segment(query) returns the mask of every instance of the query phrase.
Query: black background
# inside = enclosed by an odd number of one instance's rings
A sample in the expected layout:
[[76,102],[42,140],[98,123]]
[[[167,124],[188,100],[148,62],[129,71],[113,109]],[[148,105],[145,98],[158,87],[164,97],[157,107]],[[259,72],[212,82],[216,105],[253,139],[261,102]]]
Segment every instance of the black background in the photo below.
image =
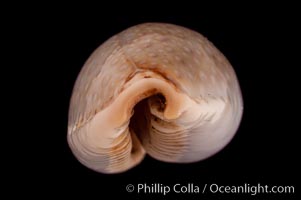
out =
[[[283,8],[284,10],[246,8],[220,12],[213,9],[206,13],[159,15],[155,13],[148,15],[100,15],[96,12],[90,14],[86,9],[69,12],[63,9],[44,13],[40,11],[35,15],[30,16],[26,22],[35,28],[30,37],[38,43],[30,46],[37,52],[35,62],[39,67],[35,68],[31,67],[34,78],[33,85],[38,96],[33,103],[43,114],[35,115],[38,131],[31,134],[30,156],[35,161],[28,164],[30,171],[30,179],[36,177],[33,191],[37,190],[42,191],[47,195],[57,195],[66,194],[77,197],[77,195],[94,196],[98,199],[106,199],[104,195],[109,194],[113,197],[121,195],[125,198],[142,199],[147,195],[126,192],[125,188],[126,184],[151,183],[159,183],[168,185],[193,183],[197,185],[216,183],[222,185],[262,184],[275,185],[292,185],[296,186],[299,167],[300,156],[297,136],[301,131],[297,129],[300,117],[293,114],[299,111],[297,96],[299,80],[296,71],[299,66],[296,60],[298,52],[293,49],[295,45],[295,29],[296,25],[294,14]],[[144,22],[163,22],[177,24],[194,30],[204,35],[227,57],[235,70],[240,83],[244,101],[244,111],[242,121],[237,133],[229,145],[216,155],[203,161],[191,164],[172,164],[160,162],[148,157],[138,166],[124,173],[113,175],[100,174],[88,169],[82,165],[73,157],[66,140],[69,101],[71,96],[74,83],[81,68],[88,57],[98,46],[110,37],[126,28]],[[210,194],[187,194],[185,195],[176,195],[177,199],[204,199]],[[269,197],[279,197],[287,199],[294,195],[276,194]],[[249,195],[227,195],[239,199],[249,197]],[[163,199],[162,194],[157,194],[155,199]],[[211,195],[211,197],[222,198],[221,194]],[[42,23],[35,19],[43,16]],[[288,11],[290,15],[281,13]],[[29,23],[34,19],[35,24]]]

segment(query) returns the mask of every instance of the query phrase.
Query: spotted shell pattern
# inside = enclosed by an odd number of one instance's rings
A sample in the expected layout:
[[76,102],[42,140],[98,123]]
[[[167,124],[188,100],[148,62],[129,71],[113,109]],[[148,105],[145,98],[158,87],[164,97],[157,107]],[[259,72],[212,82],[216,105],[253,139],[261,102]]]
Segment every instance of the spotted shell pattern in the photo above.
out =
[[98,172],[105,173],[117,173],[127,171],[141,162],[146,154],[156,159],[167,162],[182,163],[196,162],[211,156],[220,150],[230,142],[238,128],[243,113],[243,103],[239,84],[232,66],[218,49],[202,35],[189,29],[175,25],[159,23],[146,23],[131,27],[110,38],[94,51],[84,65],[76,81],[70,103],[68,127],[68,143],[75,157],[84,165]]

